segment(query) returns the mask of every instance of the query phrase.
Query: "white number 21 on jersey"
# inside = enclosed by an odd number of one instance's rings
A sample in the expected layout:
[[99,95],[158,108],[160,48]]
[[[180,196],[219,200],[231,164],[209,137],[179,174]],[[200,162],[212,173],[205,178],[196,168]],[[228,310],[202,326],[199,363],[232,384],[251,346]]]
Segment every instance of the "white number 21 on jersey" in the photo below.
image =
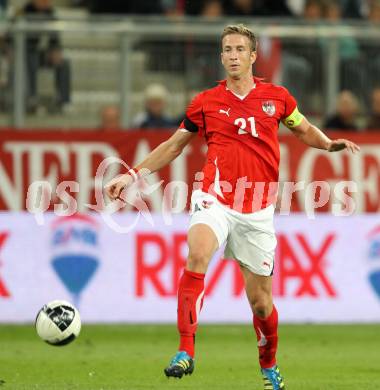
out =
[[[245,130],[247,126],[247,122],[245,118],[237,118],[234,123],[235,125],[239,126],[238,134],[246,134],[249,132]],[[251,130],[250,131],[252,136],[254,137],[258,137],[258,134],[255,127],[255,121],[254,117],[249,117],[248,120],[249,121]]]

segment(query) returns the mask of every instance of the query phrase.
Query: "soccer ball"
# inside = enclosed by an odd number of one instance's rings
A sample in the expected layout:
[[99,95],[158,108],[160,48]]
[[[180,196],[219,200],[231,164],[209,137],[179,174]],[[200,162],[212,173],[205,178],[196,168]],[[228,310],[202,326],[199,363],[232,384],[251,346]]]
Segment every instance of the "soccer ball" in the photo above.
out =
[[81,322],[78,310],[71,304],[62,300],[55,300],[43,306],[37,315],[35,323],[36,330],[41,339],[51,345],[60,346],[68,344],[74,340],[79,335],[81,328]]

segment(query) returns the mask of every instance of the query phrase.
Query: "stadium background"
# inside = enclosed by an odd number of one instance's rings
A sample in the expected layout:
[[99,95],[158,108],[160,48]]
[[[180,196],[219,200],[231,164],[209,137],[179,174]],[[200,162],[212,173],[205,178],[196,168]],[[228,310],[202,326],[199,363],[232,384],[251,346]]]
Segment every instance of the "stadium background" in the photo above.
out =
[[[225,23],[244,22],[258,34],[259,60],[255,67],[256,75],[288,87],[297,99],[302,112],[333,137],[346,137],[358,143],[362,150],[359,155],[330,154],[304,146],[284,128],[280,128],[281,157],[280,181],[326,181],[332,190],[331,198],[311,218],[305,213],[312,208],[313,199],[303,190],[294,193],[290,215],[276,215],[278,244],[274,291],[282,323],[357,324],[358,327],[284,327],[283,331],[298,347],[311,331],[317,345],[330,337],[337,341],[346,335],[345,348],[360,361],[358,332],[374,339],[373,348],[379,345],[377,325],[380,321],[380,46],[380,4],[377,0],[307,1],[147,1],[109,2],[62,0],[53,2],[55,18],[34,19],[21,11],[25,3],[18,1],[0,1],[0,320],[4,324],[31,323],[40,306],[53,299],[67,299],[77,305],[85,323],[152,324],[144,326],[113,327],[118,343],[140,339],[139,349],[161,329],[170,329],[172,337],[160,335],[171,345],[175,345],[175,329],[155,327],[159,323],[175,324],[177,282],[186,257],[186,235],[188,214],[185,210],[170,217],[165,212],[167,183],[184,180],[192,188],[195,173],[201,168],[205,150],[202,139],[198,139],[171,165],[152,177],[152,183],[163,181],[161,187],[146,199],[152,219],[141,217],[133,230],[120,234],[100,214],[89,210],[88,204],[95,204],[95,190],[103,185],[94,180],[98,166],[105,157],[116,156],[132,166],[172,133],[184,112],[186,105],[196,92],[213,85],[224,76],[219,63],[219,36]],[[200,322],[231,325],[204,331],[221,336],[219,341],[239,332],[248,332],[251,317],[236,265],[217,254],[213,261],[207,278],[206,301]],[[53,64],[40,64],[33,70],[28,61],[33,55],[28,42],[35,37],[42,46],[53,36],[58,36],[60,60]],[[351,217],[332,216],[335,188],[341,181],[354,181],[358,190],[352,194],[356,209]],[[46,352],[35,346],[31,326],[2,326],[2,344],[7,346],[25,339],[37,356],[46,358]],[[26,212],[26,198],[37,194],[30,185],[38,180],[50,182],[52,193],[46,213]],[[64,181],[76,181],[80,187],[68,191],[78,204],[78,213],[71,217],[58,216],[53,209],[65,201],[56,196],[56,187]],[[56,85],[57,67],[69,69],[65,82],[71,98],[64,102]],[[144,115],[149,100],[160,101],[165,113],[158,122]],[[136,214],[127,207],[114,217],[114,222],[125,228],[135,222]],[[107,329],[88,326],[86,339],[105,345]],[[329,388],[325,382],[312,387],[305,377],[296,388],[343,389],[339,380]],[[138,389],[138,372],[131,374],[132,383],[119,388],[117,380],[107,388]],[[9,363],[8,388],[35,388],[10,379],[14,366]],[[29,83],[34,71],[38,93],[31,95]],[[99,388],[86,377],[79,388]],[[113,164],[104,181],[123,169]],[[367,350],[366,360],[376,361],[376,350]],[[133,365],[137,362],[123,349],[120,354]],[[56,378],[58,388],[72,388],[62,379]],[[18,365],[15,355],[3,355],[3,359]],[[353,337],[358,341],[358,349],[349,349]],[[189,195],[181,189],[177,197],[188,200]],[[168,388],[160,383],[142,388]],[[300,340],[291,339],[292,331],[300,335]],[[373,323],[372,327],[359,327],[359,323]],[[70,354],[59,356],[67,364]],[[319,365],[326,355],[320,350]],[[247,324],[242,329],[230,323]],[[168,351],[161,340],[160,349]],[[116,368],[122,363],[114,358]],[[204,383],[196,382],[199,389]]]

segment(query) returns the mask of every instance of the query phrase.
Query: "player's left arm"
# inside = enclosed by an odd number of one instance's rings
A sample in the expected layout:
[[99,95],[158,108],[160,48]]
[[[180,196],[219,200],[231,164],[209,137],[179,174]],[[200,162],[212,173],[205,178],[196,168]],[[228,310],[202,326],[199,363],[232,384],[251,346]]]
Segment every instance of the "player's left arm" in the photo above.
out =
[[302,142],[312,147],[334,152],[346,149],[353,153],[360,151],[360,147],[353,142],[346,139],[338,139],[332,140],[317,127],[309,122],[298,110],[297,106],[291,114],[282,121]]

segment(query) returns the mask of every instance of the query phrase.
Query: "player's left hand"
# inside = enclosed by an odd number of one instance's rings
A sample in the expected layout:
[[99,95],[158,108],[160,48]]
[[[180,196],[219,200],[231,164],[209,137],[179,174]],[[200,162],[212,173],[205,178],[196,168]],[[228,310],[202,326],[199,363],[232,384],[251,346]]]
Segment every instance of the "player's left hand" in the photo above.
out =
[[360,151],[360,147],[356,144],[348,140],[344,139],[335,139],[337,140],[332,140],[329,144],[327,149],[329,152],[333,152],[340,151],[346,149],[351,152],[355,153]]

